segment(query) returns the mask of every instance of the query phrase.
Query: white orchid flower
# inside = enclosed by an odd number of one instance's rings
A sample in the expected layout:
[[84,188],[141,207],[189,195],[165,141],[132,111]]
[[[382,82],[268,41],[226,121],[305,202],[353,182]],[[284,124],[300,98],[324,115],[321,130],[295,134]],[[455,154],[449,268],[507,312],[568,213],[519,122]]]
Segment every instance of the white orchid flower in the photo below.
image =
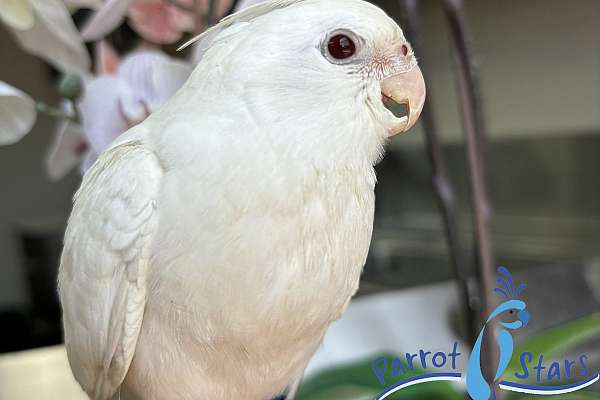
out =
[[83,129],[95,154],[101,154],[116,137],[132,126],[136,125],[143,120],[152,112],[166,102],[183,83],[191,72],[191,67],[183,62],[175,60],[156,50],[143,49],[135,51],[124,58],[115,75],[107,76],[101,76],[91,80],[86,86],[84,95],[79,105],[82,119]]
[[9,28],[25,30],[32,28],[35,20],[32,6],[30,2],[26,0],[0,0],[0,18]]
[[78,105],[81,118],[81,124],[70,121],[66,121],[60,125],[46,160],[47,174],[54,180],[61,178],[78,164],[82,163],[81,168],[83,172],[91,166],[97,157],[120,135],[128,129],[144,120],[148,115],[167,101],[187,79],[192,70],[190,64],[171,58],[157,50],[141,49],[131,53],[121,61],[116,61],[117,68],[113,74],[106,74],[87,80],[83,96]]
[[[61,179],[69,172],[83,162],[89,150],[89,144],[80,123],[71,119],[65,118],[59,122],[45,160],[46,170],[50,179],[54,181]],[[67,115],[73,115],[74,111],[71,103],[65,101],[62,106],[63,112]]]
[[89,71],[90,65],[89,56],[78,31],[73,22],[66,4],[61,0],[0,0],[0,20],[7,26],[18,42],[25,50],[44,59],[63,72],[84,73]]
[[26,135],[31,129],[35,123],[37,114],[35,103],[31,97],[10,85],[0,81],[0,145],[6,145],[16,143]]

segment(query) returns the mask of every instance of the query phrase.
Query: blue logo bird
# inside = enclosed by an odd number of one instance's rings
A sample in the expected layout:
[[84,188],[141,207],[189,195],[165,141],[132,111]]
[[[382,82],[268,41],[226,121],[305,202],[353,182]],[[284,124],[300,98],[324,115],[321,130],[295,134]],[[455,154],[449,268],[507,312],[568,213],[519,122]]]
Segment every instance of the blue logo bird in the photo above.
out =
[[[491,314],[479,334],[468,362],[467,375],[467,390],[473,400],[495,400],[494,383],[499,379],[506,369],[512,357],[514,346],[513,338],[510,332],[525,326],[529,322],[530,316],[526,308],[526,303],[516,298],[527,287],[524,283],[516,287],[509,271],[504,267],[499,267],[497,281],[501,287],[495,288],[495,292],[499,293],[506,301],[499,305]],[[486,381],[481,370],[481,353],[484,334],[489,324],[499,316],[507,314],[512,316],[516,315],[517,319],[510,322],[499,322],[503,329],[498,332],[496,339],[500,351],[498,368],[492,382]]]

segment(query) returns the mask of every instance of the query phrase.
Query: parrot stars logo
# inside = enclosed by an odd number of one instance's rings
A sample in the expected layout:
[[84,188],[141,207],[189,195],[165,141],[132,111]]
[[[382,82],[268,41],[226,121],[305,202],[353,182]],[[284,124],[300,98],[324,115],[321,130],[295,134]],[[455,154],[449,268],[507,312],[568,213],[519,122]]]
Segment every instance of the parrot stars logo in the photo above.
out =
[[[513,333],[527,325],[531,317],[526,304],[521,295],[527,288],[526,284],[516,285],[508,269],[504,267],[498,267],[497,286],[493,291],[500,296],[502,302],[490,314],[480,332],[473,347],[467,364],[466,379],[467,392],[472,400],[496,400],[496,386],[501,390],[537,395],[559,395],[573,392],[589,387],[600,380],[600,373],[591,374],[585,363],[587,356],[583,354],[576,360],[552,361],[549,366],[544,365],[544,354],[535,355],[525,350],[519,357],[520,370],[516,373],[514,367],[508,368],[513,358],[514,348]],[[374,399],[382,400],[407,387],[433,381],[463,381],[463,374],[456,371],[459,355],[457,342],[455,342],[452,351],[447,354],[443,352],[432,353],[422,350],[414,354],[406,353],[405,357],[394,357],[390,360],[384,356],[378,357],[370,366],[381,384],[386,385],[385,379],[392,375],[396,380],[402,375],[403,379],[388,387]],[[485,348],[485,335],[495,333],[494,344],[498,346],[499,354],[498,366],[495,371],[486,377],[482,370],[481,364],[482,354],[490,350]],[[451,366],[453,372],[431,370],[435,368],[442,369]],[[415,367],[419,363],[422,368],[424,372],[416,372]],[[504,377],[507,370],[512,370],[510,376]],[[533,358],[537,358],[537,363],[532,367]],[[405,377],[406,373],[414,376]],[[565,381],[574,383],[564,384]]]
[[[472,350],[467,369],[467,386],[469,395],[475,400],[482,400],[495,399],[494,383],[502,376],[511,360],[513,355],[514,343],[511,332],[526,326],[530,318],[525,302],[517,298],[528,286],[524,284],[515,287],[511,274],[505,267],[499,267],[497,281],[500,286],[494,289],[505,301],[493,310],[479,334]],[[503,328],[496,334],[496,339],[499,349],[499,363],[492,382],[488,382],[484,377],[481,368],[481,356],[486,328],[503,316],[507,317],[508,321],[500,321],[499,325]]]

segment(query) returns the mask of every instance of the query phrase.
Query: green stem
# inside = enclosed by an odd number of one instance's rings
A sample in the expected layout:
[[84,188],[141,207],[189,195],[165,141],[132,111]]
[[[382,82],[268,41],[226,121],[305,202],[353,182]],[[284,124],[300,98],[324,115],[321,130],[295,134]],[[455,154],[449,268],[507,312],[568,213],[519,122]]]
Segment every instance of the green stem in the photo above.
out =
[[73,104],[75,110],[75,114],[69,114],[58,108],[54,107],[42,102],[36,102],[36,108],[37,112],[45,114],[53,118],[60,119],[65,119],[77,123],[81,122],[77,111],[77,107]]

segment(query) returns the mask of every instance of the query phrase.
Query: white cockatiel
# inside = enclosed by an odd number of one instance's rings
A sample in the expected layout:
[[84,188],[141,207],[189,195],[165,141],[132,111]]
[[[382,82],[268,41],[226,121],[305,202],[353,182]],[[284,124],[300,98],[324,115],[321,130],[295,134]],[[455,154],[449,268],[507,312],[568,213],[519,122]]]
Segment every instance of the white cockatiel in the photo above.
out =
[[[269,400],[297,384],[307,363],[320,344],[328,326],[341,315],[357,287],[369,247],[373,223],[375,174],[373,167],[380,158],[387,137],[411,128],[421,111],[426,90],[414,54],[397,24],[378,8],[362,0],[278,0],[258,4],[223,20],[209,32],[212,43],[186,84],[162,107],[111,145],[84,176],[68,225],[59,277],[60,296],[64,313],[64,330],[69,359],[75,377],[92,399],[195,400]],[[383,97],[407,104],[408,116],[396,117],[383,105]]]

